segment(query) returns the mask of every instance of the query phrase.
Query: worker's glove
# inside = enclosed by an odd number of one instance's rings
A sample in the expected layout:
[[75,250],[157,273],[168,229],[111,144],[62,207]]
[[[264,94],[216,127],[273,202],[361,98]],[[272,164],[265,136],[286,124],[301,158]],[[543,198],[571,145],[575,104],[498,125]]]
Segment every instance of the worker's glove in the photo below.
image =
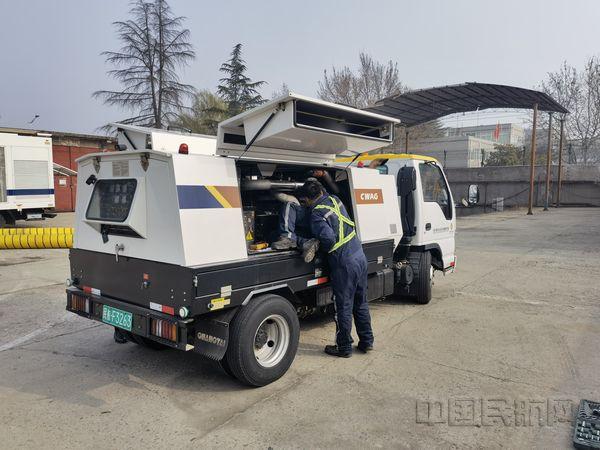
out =
[[319,239],[312,238],[305,242],[302,247],[303,253],[303,258],[306,263],[310,263],[314,259],[319,248]]

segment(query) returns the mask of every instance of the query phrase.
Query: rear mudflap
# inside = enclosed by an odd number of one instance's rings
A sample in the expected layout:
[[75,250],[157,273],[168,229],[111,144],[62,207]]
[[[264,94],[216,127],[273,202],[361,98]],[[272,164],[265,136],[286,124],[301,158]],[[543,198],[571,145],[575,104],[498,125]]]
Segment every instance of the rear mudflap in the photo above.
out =
[[208,358],[218,361],[222,360],[225,355],[228,345],[230,324],[237,311],[238,308],[231,308],[220,312],[198,317],[195,321],[194,346],[194,351]]

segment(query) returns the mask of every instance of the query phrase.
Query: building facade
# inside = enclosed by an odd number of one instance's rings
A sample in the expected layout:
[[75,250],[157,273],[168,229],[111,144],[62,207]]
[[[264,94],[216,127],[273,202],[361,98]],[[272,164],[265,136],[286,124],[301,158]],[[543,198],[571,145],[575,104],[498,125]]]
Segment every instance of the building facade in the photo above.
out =
[[524,144],[524,138],[525,134],[522,126],[514,123],[504,123],[493,125],[483,125],[467,127],[450,127],[444,128],[445,135],[449,137],[458,136],[469,136],[494,142],[495,144],[521,146]]
[[491,153],[495,151],[495,142],[470,136],[453,136],[425,139],[421,140],[409,147],[409,152],[435,157],[444,167],[453,168],[472,168],[481,167]]

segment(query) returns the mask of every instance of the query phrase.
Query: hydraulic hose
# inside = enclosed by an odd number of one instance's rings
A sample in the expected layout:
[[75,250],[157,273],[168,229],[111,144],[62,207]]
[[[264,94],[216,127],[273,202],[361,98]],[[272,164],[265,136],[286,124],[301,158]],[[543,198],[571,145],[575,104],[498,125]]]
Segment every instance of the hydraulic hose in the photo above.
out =
[[0,249],[41,249],[64,248],[71,248],[73,244],[73,228],[53,227],[51,228],[18,228],[0,229]]

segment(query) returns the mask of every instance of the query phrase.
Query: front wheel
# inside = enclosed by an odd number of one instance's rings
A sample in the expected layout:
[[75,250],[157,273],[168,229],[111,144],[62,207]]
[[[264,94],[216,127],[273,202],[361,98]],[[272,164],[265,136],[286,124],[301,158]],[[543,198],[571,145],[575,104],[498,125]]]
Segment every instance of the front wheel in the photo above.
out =
[[411,253],[409,256],[409,262],[413,269],[414,276],[411,288],[415,287],[413,291],[415,296],[415,301],[420,304],[428,304],[432,297],[433,271],[433,267],[431,263],[431,253],[426,251],[427,252],[415,253]]
[[284,375],[294,360],[298,347],[300,327],[296,311],[289,301],[279,295],[268,294],[251,300],[249,304],[239,310],[231,325],[230,339],[226,355],[228,368],[235,377],[244,383],[253,386],[264,386],[278,379]]

